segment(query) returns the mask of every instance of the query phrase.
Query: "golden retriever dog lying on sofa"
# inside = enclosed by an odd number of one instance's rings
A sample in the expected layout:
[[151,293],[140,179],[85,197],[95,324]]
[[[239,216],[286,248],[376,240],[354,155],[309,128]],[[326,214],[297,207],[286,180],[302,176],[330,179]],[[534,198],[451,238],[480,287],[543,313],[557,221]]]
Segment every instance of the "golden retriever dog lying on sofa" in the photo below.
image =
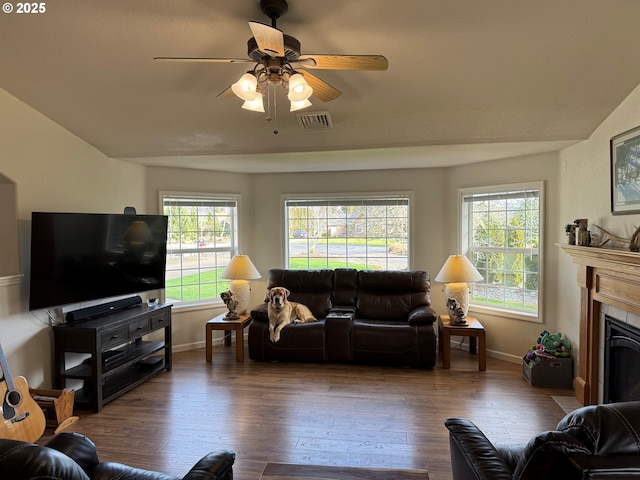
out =
[[265,300],[268,304],[269,331],[271,341],[275,343],[279,341],[281,330],[287,325],[291,323],[303,323],[317,321],[308,307],[300,303],[294,302],[290,302],[288,299],[290,291],[283,287],[273,287],[268,292]]

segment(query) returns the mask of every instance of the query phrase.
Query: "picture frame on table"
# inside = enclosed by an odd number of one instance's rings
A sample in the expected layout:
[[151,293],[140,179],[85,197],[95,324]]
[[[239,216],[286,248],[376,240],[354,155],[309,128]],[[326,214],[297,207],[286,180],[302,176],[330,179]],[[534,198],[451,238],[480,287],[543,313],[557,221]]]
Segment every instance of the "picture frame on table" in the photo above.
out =
[[611,211],[613,215],[632,214],[640,214],[640,125],[638,127],[612,137],[610,141]]

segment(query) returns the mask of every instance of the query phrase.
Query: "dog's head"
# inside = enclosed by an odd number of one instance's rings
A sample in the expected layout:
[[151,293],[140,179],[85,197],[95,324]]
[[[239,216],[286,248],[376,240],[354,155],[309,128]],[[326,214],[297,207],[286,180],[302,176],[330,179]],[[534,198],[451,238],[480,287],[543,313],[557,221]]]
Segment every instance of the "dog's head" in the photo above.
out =
[[287,303],[290,292],[289,290],[283,287],[274,287],[269,290],[267,295],[268,303],[270,303],[274,308],[278,309]]

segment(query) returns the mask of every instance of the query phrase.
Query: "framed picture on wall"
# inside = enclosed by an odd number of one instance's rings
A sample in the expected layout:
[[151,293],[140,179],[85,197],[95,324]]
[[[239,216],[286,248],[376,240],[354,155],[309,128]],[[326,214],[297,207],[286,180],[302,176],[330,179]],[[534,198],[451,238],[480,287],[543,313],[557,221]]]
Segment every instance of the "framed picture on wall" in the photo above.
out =
[[612,214],[635,214],[640,213],[640,126],[612,137],[610,142],[611,172],[611,206]]

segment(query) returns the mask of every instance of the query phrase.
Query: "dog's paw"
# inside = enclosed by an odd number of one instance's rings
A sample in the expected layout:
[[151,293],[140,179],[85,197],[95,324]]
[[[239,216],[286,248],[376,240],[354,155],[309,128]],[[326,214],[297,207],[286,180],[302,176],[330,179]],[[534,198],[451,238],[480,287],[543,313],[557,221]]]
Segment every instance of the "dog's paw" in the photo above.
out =
[[294,324],[298,324],[303,323],[301,320],[296,318],[293,322]]
[[273,343],[277,343],[280,339],[280,333],[278,332],[274,332],[274,333],[270,335],[270,339]]

